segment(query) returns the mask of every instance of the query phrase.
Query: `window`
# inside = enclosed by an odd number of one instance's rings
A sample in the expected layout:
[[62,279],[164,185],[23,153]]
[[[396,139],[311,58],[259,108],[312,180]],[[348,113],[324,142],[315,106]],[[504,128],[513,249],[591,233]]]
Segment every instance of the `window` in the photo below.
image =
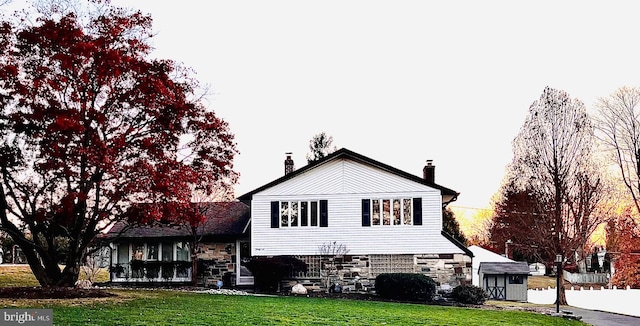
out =
[[287,227],[289,224],[289,202],[281,202],[281,226],[283,227]]
[[308,226],[308,218],[309,220],[308,211],[308,205],[309,203],[305,201],[304,201],[300,203],[300,226]]
[[157,260],[158,258],[158,245],[155,243],[149,243],[147,246],[147,255],[146,259],[149,260]]
[[375,225],[380,225],[380,201],[376,199],[372,201],[373,203],[373,207],[372,224]]
[[509,275],[509,284],[523,284],[523,275]]
[[164,242],[161,244],[162,252],[161,260],[167,262],[172,261],[174,260],[173,255],[173,243],[169,242]]
[[291,224],[292,227],[297,226],[298,226],[298,202],[292,202],[291,201],[290,206],[291,207],[289,213]]
[[403,199],[403,207],[404,209],[403,213],[404,219],[403,224],[407,225],[411,225],[412,220],[411,211],[411,199]]
[[143,260],[144,258],[144,244],[139,243],[133,245],[133,251],[132,260]]
[[327,212],[328,208],[326,200],[322,200],[318,201],[277,201],[271,202],[271,228],[311,227],[328,227],[328,216]]
[[311,226],[318,226],[318,206],[317,202],[313,201],[314,202],[310,202],[311,208],[310,212],[311,222]]
[[185,241],[180,241],[176,243],[176,260],[179,261],[190,261],[189,244]]
[[383,205],[383,225],[390,225],[390,201],[388,200],[384,200],[382,201]]
[[387,254],[377,255],[373,254],[369,256],[370,260],[370,272],[372,276],[376,276],[383,273],[415,273],[414,266],[414,255],[401,255]]
[[362,226],[380,226],[415,225],[421,225],[421,198],[383,198],[379,199],[362,199]]

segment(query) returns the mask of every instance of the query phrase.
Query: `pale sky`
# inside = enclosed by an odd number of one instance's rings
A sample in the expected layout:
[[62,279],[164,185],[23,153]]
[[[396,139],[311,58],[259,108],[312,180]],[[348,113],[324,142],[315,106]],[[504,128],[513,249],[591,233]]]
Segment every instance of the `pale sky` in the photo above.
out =
[[194,69],[198,80],[212,89],[207,105],[228,122],[235,136],[240,153],[235,160],[235,168],[241,175],[235,194],[242,195],[283,175],[285,152],[292,152],[297,169],[306,165],[309,141],[314,135],[323,131],[334,138],[335,144],[421,177],[426,159],[433,159],[436,166],[436,183],[462,193],[453,207],[486,208],[499,186],[512,155],[511,143],[523,123],[529,107],[541,94],[545,86],[564,90],[590,108],[598,97],[608,96],[621,86],[640,86],[638,5],[632,1],[348,1],[241,1],[180,1],[116,0],[113,4],[136,8],[153,16],[155,36],[152,41],[155,57],[172,59]]

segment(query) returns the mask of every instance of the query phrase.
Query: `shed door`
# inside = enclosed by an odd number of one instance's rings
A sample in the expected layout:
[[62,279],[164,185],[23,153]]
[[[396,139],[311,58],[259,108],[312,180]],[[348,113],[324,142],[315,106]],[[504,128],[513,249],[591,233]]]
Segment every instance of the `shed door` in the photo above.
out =
[[484,275],[485,285],[484,289],[488,293],[489,299],[496,300],[506,300],[506,277],[503,275]]

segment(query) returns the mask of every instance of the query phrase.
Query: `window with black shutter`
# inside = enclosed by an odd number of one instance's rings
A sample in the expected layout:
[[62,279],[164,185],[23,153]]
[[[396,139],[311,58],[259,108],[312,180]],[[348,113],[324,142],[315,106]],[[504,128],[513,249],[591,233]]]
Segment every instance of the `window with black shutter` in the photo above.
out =
[[422,225],[422,198],[413,198],[413,219],[414,225]]
[[328,204],[327,200],[320,200],[320,227],[328,227]]
[[362,226],[371,226],[370,213],[370,199],[362,199]]
[[271,204],[271,228],[278,228],[280,223],[280,215],[279,202],[277,201],[272,201]]

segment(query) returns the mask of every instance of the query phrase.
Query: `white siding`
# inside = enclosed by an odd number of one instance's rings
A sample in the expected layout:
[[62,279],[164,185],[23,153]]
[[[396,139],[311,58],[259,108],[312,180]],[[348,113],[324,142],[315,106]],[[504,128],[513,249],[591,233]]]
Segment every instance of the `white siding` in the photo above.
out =
[[[442,222],[441,195],[439,190],[412,181],[373,167],[346,159],[340,159],[315,168],[275,186],[253,195],[252,204],[252,255],[314,255],[319,253],[319,247],[326,242],[334,242],[346,245],[350,255],[381,254],[463,253],[463,251],[441,235]],[[415,198],[422,197],[422,213],[423,225],[395,225],[362,227],[361,208],[362,199],[389,198]],[[270,201],[296,201],[315,200],[328,200],[328,227],[289,227],[271,228]]]
[[337,159],[298,175],[294,178],[262,191],[259,195],[282,195],[327,194],[372,193],[430,192],[440,196],[440,190],[426,186],[373,167],[345,159]]

